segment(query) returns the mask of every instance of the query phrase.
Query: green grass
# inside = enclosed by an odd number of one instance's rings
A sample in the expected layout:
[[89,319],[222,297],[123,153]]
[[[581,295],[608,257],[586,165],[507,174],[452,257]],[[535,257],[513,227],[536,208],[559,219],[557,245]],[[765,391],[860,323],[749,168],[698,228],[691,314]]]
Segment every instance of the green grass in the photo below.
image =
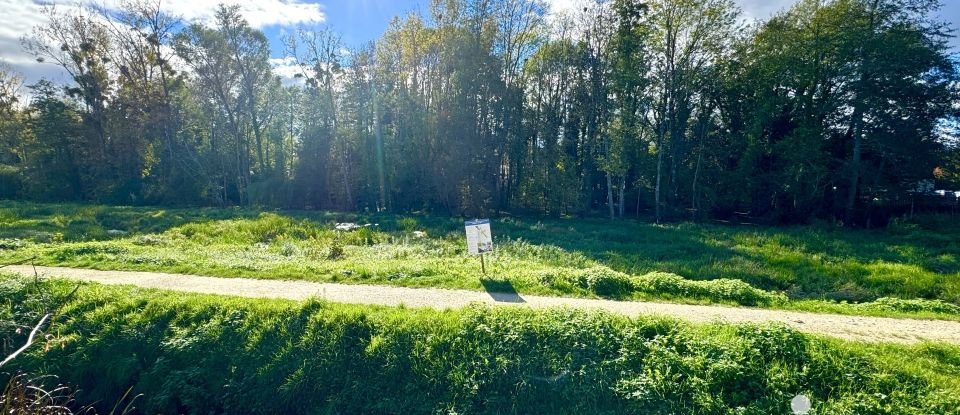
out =
[[[817,414],[960,414],[960,348],[932,343],[917,346],[869,345],[808,336],[778,325],[691,325],[661,318],[628,319],[598,312],[475,307],[454,311],[354,306],[311,301],[252,300],[87,284],[61,308],[50,337],[6,369],[58,375],[58,381],[79,387],[78,403],[98,402],[104,412],[129,389],[144,396],[136,404],[143,413],[423,413],[760,414],[789,413],[789,399],[800,393],[811,396]],[[31,279],[0,276],[0,322],[33,320],[42,305],[60,302],[73,285],[64,281],[43,281],[38,288]],[[24,336],[3,325],[4,344],[21,344]]]
[[[125,270],[151,270],[231,277],[274,278],[482,290],[492,281],[521,293],[732,304],[873,315],[904,315],[957,319],[960,311],[960,225],[953,218],[925,218],[912,222],[899,222],[885,230],[851,230],[824,225],[781,228],[695,224],[657,225],[629,220],[504,218],[493,221],[496,251],[488,260],[488,275],[480,276],[479,260],[466,255],[461,219],[420,215],[355,215],[318,212],[262,212],[246,209],[169,209],[0,202],[0,262],[12,262],[35,257],[38,264]],[[371,222],[380,226],[340,234],[332,229],[335,221]],[[428,237],[416,238],[413,231],[425,231]],[[848,304],[880,300],[880,304]]]

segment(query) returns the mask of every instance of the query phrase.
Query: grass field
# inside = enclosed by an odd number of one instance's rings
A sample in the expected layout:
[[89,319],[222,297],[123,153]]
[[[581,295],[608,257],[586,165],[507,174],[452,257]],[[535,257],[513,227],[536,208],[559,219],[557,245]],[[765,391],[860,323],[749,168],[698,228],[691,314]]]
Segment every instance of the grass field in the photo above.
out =
[[660,318],[628,319],[601,313],[558,310],[539,312],[522,309],[474,307],[454,312],[340,305],[314,301],[255,300],[186,294],[89,284],[70,297],[71,282],[41,281],[0,275],[0,318],[3,346],[23,344],[25,333],[14,331],[7,321],[35,321],[50,304],[61,306],[50,336],[4,370],[24,370],[34,374],[57,374],[45,382],[80,386],[77,403],[93,403],[104,414],[130,390],[138,410],[147,413],[310,413],[671,414],[789,414],[789,400],[799,393],[811,397],[815,414],[960,414],[960,348],[931,344],[915,346],[868,345],[808,336],[780,326],[728,325],[697,326]]
[[[947,217],[931,217],[896,223],[884,230],[851,230],[825,225],[783,228],[683,223],[658,225],[628,220],[519,218],[507,217],[493,220],[496,253],[488,258],[488,275],[481,275],[479,260],[466,255],[461,219],[420,215],[356,215],[315,212],[262,212],[244,209],[170,209],[0,202],[0,264],[36,258],[36,264],[129,270],[150,270],[230,277],[278,278],[323,281],[515,291],[525,293],[723,303],[849,313],[896,315],[906,313],[941,318],[960,316],[960,221]],[[379,224],[359,231],[339,233],[332,224],[341,221]],[[427,233],[418,239],[414,231]]]

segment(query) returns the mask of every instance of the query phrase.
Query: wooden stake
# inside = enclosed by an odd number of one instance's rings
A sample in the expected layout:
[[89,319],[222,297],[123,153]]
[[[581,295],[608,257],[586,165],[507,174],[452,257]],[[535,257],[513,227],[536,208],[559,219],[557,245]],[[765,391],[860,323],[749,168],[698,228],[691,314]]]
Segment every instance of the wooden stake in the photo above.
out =
[[481,252],[480,256],[481,260],[482,273],[485,274],[485,263],[484,256]]

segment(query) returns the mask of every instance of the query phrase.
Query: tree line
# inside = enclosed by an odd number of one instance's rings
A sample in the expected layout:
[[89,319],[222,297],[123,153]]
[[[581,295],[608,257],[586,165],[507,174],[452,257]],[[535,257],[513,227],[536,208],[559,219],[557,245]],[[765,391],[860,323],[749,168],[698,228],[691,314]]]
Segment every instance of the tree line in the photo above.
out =
[[290,83],[273,73],[268,37],[245,21],[237,7],[221,5],[211,23],[185,23],[163,11],[160,2],[132,0],[115,9],[89,7],[77,12],[47,8],[48,22],[22,41],[38,61],[61,66],[73,81],[61,86],[44,80],[26,87],[12,71],[0,71],[0,197],[40,200],[169,205],[235,205],[346,210],[430,211],[471,216],[506,211],[563,215],[650,216],[658,221],[746,214],[783,223],[830,217],[857,224],[878,207],[904,206],[922,179],[956,184],[960,167],[956,129],[960,103],[957,63],[948,54],[949,25],[936,19],[937,0],[804,0],[764,22],[748,23],[731,0],[591,0],[567,14],[551,14],[542,0],[432,0],[428,13],[396,17],[379,40],[349,50],[337,33],[322,25],[304,26],[284,38],[283,61],[297,72]]

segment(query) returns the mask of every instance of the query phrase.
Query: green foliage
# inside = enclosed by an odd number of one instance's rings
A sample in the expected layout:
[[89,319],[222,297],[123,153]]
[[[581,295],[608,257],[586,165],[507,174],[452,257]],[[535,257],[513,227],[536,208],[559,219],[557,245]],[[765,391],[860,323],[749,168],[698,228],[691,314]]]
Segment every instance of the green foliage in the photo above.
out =
[[337,260],[341,259],[345,256],[345,252],[342,245],[338,241],[334,241],[329,247],[326,257],[329,260]]
[[629,298],[639,294],[645,297],[693,299],[719,303],[732,303],[753,306],[773,306],[782,305],[787,302],[787,297],[781,293],[769,292],[755,288],[740,280],[723,279],[708,281],[691,281],[674,274],[659,272],[655,272],[637,276],[632,276],[603,267],[595,267],[587,269],[556,274],[545,274],[539,278],[544,284],[562,290],[570,286],[582,288],[602,297],[619,298]]
[[[695,224],[659,225],[630,221],[613,223],[596,219],[531,219],[511,217],[493,221],[496,251],[487,258],[488,273],[525,294],[592,296],[622,299],[662,299],[812,310],[833,305],[831,312],[878,314],[912,313],[911,308],[857,307],[842,303],[867,303],[883,297],[936,300],[960,306],[960,229],[948,220],[931,216],[896,222],[886,231],[853,231],[824,225],[784,228]],[[36,264],[130,270],[149,270],[231,277],[275,278],[486,290],[479,278],[479,264],[465,252],[462,220],[437,216],[351,215],[297,211],[266,213],[242,209],[181,209],[59,205],[0,202],[0,262],[16,262],[36,257]],[[335,222],[377,223],[351,232],[334,231]],[[938,307],[933,314],[955,319],[951,308]],[[916,313],[927,315],[932,309],[921,309]],[[426,232],[416,236],[409,229]]]
[[13,199],[19,197],[23,187],[22,177],[18,168],[14,166],[7,165],[0,163],[0,199]]
[[960,306],[938,300],[912,299],[904,299],[884,297],[869,303],[858,304],[858,307],[868,310],[893,311],[895,312],[914,313],[922,312],[937,313],[960,315]]
[[638,291],[654,295],[674,296],[680,298],[692,298],[703,299],[718,302],[725,302],[753,306],[761,305],[766,306],[782,305],[787,302],[787,296],[781,293],[760,290],[740,280],[722,279],[707,281],[692,281],[670,273],[655,272],[638,277],[634,282],[634,287]]
[[569,19],[551,19],[543,0],[447,0],[430,2],[428,10],[397,17],[371,45],[346,53],[340,35],[324,27],[303,28],[284,40],[285,56],[297,70],[297,85],[287,85],[271,73],[271,41],[233,6],[221,6],[212,18],[193,24],[176,24],[162,3],[124,3],[115,10],[95,8],[87,13],[49,9],[44,22],[23,42],[40,61],[56,62],[73,75],[66,87],[43,81],[32,87],[34,99],[27,108],[18,103],[20,76],[0,70],[0,196],[49,201],[79,200],[123,204],[196,205],[410,212],[428,211],[469,216],[528,211],[556,216],[603,212],[612,217],[635,216],[669,220],[742,217],[773,223],[803,223],[842,216],[846,224],[878,225],[912,207],[910,191],[919,180],[936,179],[947,185],[956,181],[957,154],[948,141],[960,79],[935,0],[804,0],[750,28],[732,0],[597,0],[571,9]]
[[[146,290],[88,285],[63,309],[51,347],[37,349],[18,362],[20,368],[55,373],[67,384],[82,386],[76,397],[81,402],[116,402],[131,387],[145,396],[136,404],[146,413],[440,413],[646,413],[651,414],[786,413],[791,398],[801,392],[811,397],[818,413],[957,413],[960,385],[947,374],[960,371],[960,350],[950,346],[871,346],[818,339],[780,326],[697,326],[656,318],[627,319],[596,312],[474,307],[459,311],[436,311],[339,305],[313,301],[299,303],[177,294]],[[31,297],[31,289],[3,278],[0,303]],[[45,282],[52,291],[70,290],[69,282]],[[916,359],[901,360],[904,353]]]

